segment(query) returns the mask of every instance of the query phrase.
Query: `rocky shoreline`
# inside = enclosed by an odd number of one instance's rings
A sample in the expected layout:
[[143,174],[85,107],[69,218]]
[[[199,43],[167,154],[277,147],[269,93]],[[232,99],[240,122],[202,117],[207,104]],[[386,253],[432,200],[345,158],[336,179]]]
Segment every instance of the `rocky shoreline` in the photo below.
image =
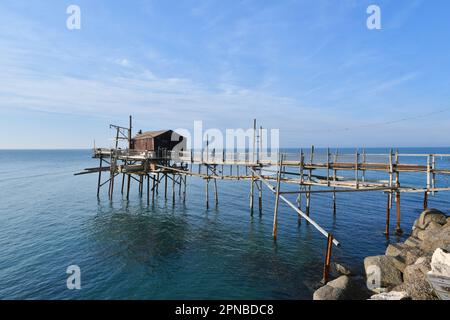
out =
[[349,270],[341,265],[334,265],[334,270],[339,276],[314,292],[313,300],[344,300],[361,299],[384,300],[402,300],[406,299],[421,300],[435,300],[440,298],[427,279],[427,274],[450,279],[450,217],[435,209],[430,209],[423,212],[413,225],[411,236],[403,243],[389,244],[384,255],[366,257],[364,260],[365,276],[353,276]]

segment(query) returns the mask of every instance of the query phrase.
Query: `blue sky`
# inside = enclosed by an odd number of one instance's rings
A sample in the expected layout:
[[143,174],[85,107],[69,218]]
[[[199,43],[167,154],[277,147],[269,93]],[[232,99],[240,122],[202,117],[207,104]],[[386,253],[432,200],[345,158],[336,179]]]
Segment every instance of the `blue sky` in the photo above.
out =
[[[192,128],[194,120],[203,120],[206,128],[249,128],[254,117],[265,127],[279,128],[282,146],[297,147],[310,145],[339,147],[358,146],[449,146],[450,137],[450,1],[403,0],[389,1],[374,0],[222,1],[155,1],[87,1],[15,1],[1,0],[0,9],[0,148],[88,148],[96,138],[97,145],[110,145],[108,123],[126,124],[128,114],[135,116],[135,129]],[[371,4],[379,4],[382,14],[382,30],[367,30],[367,8]],[[66,9],[71,3],[81,7],[81,30],[66,29]]]

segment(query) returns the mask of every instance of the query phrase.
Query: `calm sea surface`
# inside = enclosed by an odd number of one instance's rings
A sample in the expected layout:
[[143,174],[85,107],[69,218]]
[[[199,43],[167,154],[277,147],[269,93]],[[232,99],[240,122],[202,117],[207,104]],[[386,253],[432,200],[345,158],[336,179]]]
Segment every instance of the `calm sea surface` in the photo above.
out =
[[[296,214],[284,204],[280,204],[278,240],[275,244],[271,236],[274,196],[265,188],[263,198],[264,209],[261,217],[256,211],[252,218],[249,211],[249,182],[235,182],[219,181],[219,207],[205,210],[204,182],[197,178],[188,178],[188,189],[186,205],[179,201],[173,206],[170,198],[166,203],[161,191],[153,207],[146,207],[146,199],[139,199],[135,182],[129,201],[123,200],[117,187],[113,202],[108,201],[107,188],[103,188],[99,201],[96,196],[97,174],[74,176],[75,172],[99,165],[89,150],[41,151],[0,151],[0,283],[0,299],[310,299],[315,285],[320,279],[326,242],[323,236],[310,225],[303,223],[299,226]],[[333,248],[334,259],[362,272],[362,261],[365,256],[383,253],[387,244],[384,234],[386,196],[382,192],[356,194],[337,194],[337,215],[333,217],[331,194],[312,195],[311,217],[327,230],[331,230],[341,244],[341,248]],[[414,220],[420,214],[423,203],[423,194],[404,194],[402,198],[402,226],[408,233]],[[81,268],[81,290],[68,290],[66,286],[66,267],[74,264]],[[439,193],[429,199],[430,206],[438,208],[448,214],[450,210],[450,193]],[[400,178],[404,185],[425,183],[425,177],[405,174]],[[450,153],[450,149],[401,149],[400,152],[427,152]],[[438,177],[438,187],[450,185],[448,177]],[[438,159],[439,165],[450,167],[448,159]],[[386,150],[374,149],[366,152],[378,153]],[[392,236],[391,241],[395,242],[403,239]],[[394,212],[391,221],[394,229]],[[368,175],[367,179],[378,177]]]

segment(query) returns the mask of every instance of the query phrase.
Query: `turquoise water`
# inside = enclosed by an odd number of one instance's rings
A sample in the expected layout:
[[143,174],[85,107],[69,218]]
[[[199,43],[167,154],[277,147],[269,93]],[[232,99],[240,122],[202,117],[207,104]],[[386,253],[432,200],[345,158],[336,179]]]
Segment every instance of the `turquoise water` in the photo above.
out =
[[[256,211],[252,218],[249,211],[249,181],[231,182],[219,181],[219,207],[205,210],[204,181],[189,177],[186,205],[179,201],[173,207],[171,199],[165,202],[161,192],[154,206],[146,207],[146,199],[140,199],[134,182],[129,202],[123,200],[117,187],[113,202],[108,201],[107,188],[103,188],[99,202],[96,196],[97,175],[72,176],[76,171],[97,165],[89,150],[43,151],[0,151],[0,286],[0,299],[310,299],[315,285],[320,279],[326,240],[312,226],[304,223],[299,226],[296,214],[284,204],[280,205],[278,240],[275,244],[271,236],[274,197],[265,189],[263,197],[264,210],[261,216]],[[333,218],[331,194],[312,195],[311,216],[341,242],[341,247],[333,250],[333,258],[361,272],[364,256],[384,253],[387,242],[383,234],[385,219],[385,196],[381,193],[337,194],[337,215]],[[423,194],[402,195],[402,225],[407,232],[421,210]],[[74,263],[81,268],[81,290],[68,290],[66,286],[66,268]],[[429,205],[450,213],[450,193],[440,193],[430,198]],[[403,152],[433,152],[450,153],[449,149],[410,149]],[[417,177],[405,175],[404,181],[418,183]],[[448,179],[442,178],[441,185],[449,183]],[[395,242],[402,238],[390,237]],[[443,164],[448,166],[448,160],[442,160]],[[394,229],[394,215],[391,220]]]

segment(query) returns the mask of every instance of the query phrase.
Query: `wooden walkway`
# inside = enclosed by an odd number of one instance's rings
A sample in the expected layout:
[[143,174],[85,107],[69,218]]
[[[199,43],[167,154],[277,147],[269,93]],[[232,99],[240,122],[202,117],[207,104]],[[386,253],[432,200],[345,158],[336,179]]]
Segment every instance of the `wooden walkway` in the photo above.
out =
[[[116,149],[93,148],[93,158],[99,160],[99,167],[87,168],[76,175],[98,173],[97,196],[100,196],[100,188],[108,184],[108,196],[112,200],[115,188],[115,181],[119,179],[121,193],[128,200],[132,181],[137,182],[141,198],[146,190],[147,205],[153,204],[156,196],[162,191],[168,200],[169,184],[171,184],[172,201],[175,205],[177,193],[182,202],[186,202],[187,177],[197,177],[205,180],[205,196],[206,208],[210,206],[210,183],[213,184],[214,205],[219,203],[218,180],[241,180],[250,182],[250,211],[252,215],[255,208],[255,195],[258,199],[258,210],[262,212],[263,185],[275,196],[272,237],[277,240],[278,214],[280,201],[286,203],[297,215],[300,222],[303,218],[327,239],[323,276],[326,283],[330,265],[332,244],[338,246],[339,242],[332,234],[320,226],[310,215],[311,195],[321,193],[331,193],[333,197],[333,213],[336,214],[336,199],[338,193],[384,192],[386,196],[386,218],[385,235],[389,238],[391,211],[394,202],[396,211],[396,233],[402,233],[401,222],[400,198],[401,193],[423,193],[424,210],[428,205],[428,196],[437,192],[450,191],[450,186],[438,185],[438,178],[450,174],[450,154],[401,154],[392,150],[385,154],[369,154],[364,151],[351,153],[341,153],[336,149],[333,154],[329,149],[317,153],[314,147],[307,151],[301,150],[297,153],[288,153],[278,152],[271,155],[263,154],[257,147],[254,152],[232,153],[208,149],[197,152],[159,152],[126,150],[118,149],[116,140]],[[407,185],[400,182],[400,177],[406,177],[413,174],[418,185]],[[297,194],[296,204],[289,200],[284,195]],[[383,176],[385,179],[373,178],[375,172],[377,177]],[[116,126],[119,133],[124,128]],[[102,177],[106,176],[106,180],[102,182]],[[289,184],[291,188],[284,188]],[[131,123],[129,133],[131,136]]]

